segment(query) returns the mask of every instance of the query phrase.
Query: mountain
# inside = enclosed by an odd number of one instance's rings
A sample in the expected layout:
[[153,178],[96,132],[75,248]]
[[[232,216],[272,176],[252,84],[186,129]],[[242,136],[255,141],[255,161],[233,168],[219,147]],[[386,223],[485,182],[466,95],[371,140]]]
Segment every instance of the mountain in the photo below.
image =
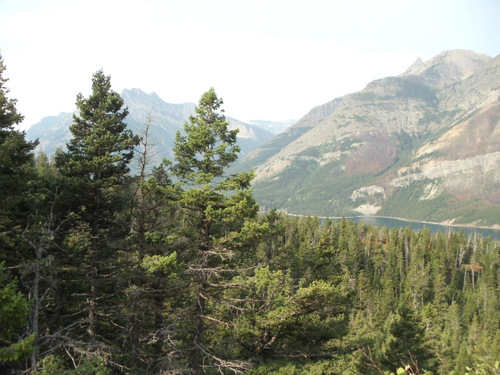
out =
[[58,148],[64,148],[66,144],[69,140],[71,135],[69,131],[69,127],[72,122],[72,113],[61,112],[59,115],[46,117],[39,122],[29,127],[29,128],[26,132],[26,138],[31,141],[38,139],[39,143],[35,152],[39,152],[41,151],[49,155],[53,155]]
[[266,208],[278,208],[290,213],[323,216],[375,215],[402,217],[406,219],[491,226],[500,224],[500,56],[493,58],[470,51],[455,50],[444,52],[425,62],[418,60],[403,74],[370,82],[363,90],[337,99],[313,109],[294,125],[244,157],[238,168],[255,168],[254,193],[258,202]]
[[[136,133],[140,133],[149,118],[151,122],[150,131],[150,136],[155,146],[156,155],[152,161],[152,165],[159,164],[163,157],[173,159],[172,149],[177,131],[183,131],[183,125],[195,111],[195,103],[172,104],[165,102],[155,93],[147,94],[139,89],[127,89],[120,93],[129,111],[126,121],[129,128]],[[68,128],[72,122],[73,113],[61,113],[57,116],[47,117],[27,130],[26,136],[28,140],[39,139],[38,151],[42,151],[49,155],[53,155],[58,148],[63,148],[72,136]],[[272,138],[273,134],[265,129],[227,117],[230,129],[239,128],[238,141],[243,156]]]
[[283,132],[291,126],[295,124],[298,120],[293,120],[278,121],[256,120],[250,120],[249,122],[250,124],[266,130],[270,132],[275,135],[279,134]]

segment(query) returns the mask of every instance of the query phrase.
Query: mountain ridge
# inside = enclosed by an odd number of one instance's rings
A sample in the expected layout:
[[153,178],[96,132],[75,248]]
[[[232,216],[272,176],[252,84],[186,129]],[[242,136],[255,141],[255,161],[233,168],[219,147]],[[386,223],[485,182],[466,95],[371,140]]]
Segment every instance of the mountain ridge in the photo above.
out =
[[[402,217],[413,220],[483,225],[488,226],[500,224],[500,138],[499,133],[500,57],[493,58],[470,51],[453,50],[444,52],[425,62],[418,61],[400,75],[379,79],[368,83],[364,89],[337,99],[335,107],[316,123],[312,123],[300,134],[273,151],[268,160],[262,162],[258,158],[268,144],[276,143],[274,138],[245,157],[241,164],[255,167],[254,193],[258,201],[265,207],[276,207],[287,212],[326,216],[335,216],[363,214]],[[280,136],[282,140],[295,131],[308,121],[302,119]],[[276,191],[282,191],[281,197],[276,197]]]
[[[255,169],[254,195],[263,209],[276,208],[289,213],[318,216],[342,216],[367,215],[404,218],[409,220],[491,227],[500,225],[500,55],[494,58],[464,50],[450,50],[425,61],[419,59],[401,74],[378,79],[368,83],[363,90],[340,97],[313,108],[297,121],[290,121],[285,131],[274,135],[258,127],[227,117],[231,129],[240,128],[238,141],[244,150],[240,159],[231,171]],[[193,103],[167,104],[154,92],[147,94],[138,89],[130,89],[122,94],[130,112],[128,122],[129,128],[140,129],[149,114],[153,114],[154,140],[159,140],[163,157],[171,158],[173,138],[194,109]],[[72,114],[62,113],[44,119],[27,131],[28,140],[36,138],[36,129],[40,135],[40,147],[64,146],[68,139]],[[261,120],[263,126],[276,124]]]
[[[150,121],[150,136],[156,145],[156,156],[151,160],[154,165],[159,164],[164,157],[170,159],[174,156],[172,150],[175,137],[177,131],[183,132],[183,125],[195,111],[195,104],[189,102],[178,104],[166,103],[154,92],[148,94],[137,88],[123,90],[121,94],[129,113],[125,121],[130,129],[136,133],[141,132],[146,122]],[[39,140],[38,152],[42,151],[50,156],[59,148],[64,148],[71,137],[69,127],[72,122],[73,113],[62,112],[58,115],[45,117],[39,122],[31,126],[25,133],[28,140]],[[239,129],[238,140],[243,156],[271,138],[274,134],[264,129],[226,116],[230,129]]]

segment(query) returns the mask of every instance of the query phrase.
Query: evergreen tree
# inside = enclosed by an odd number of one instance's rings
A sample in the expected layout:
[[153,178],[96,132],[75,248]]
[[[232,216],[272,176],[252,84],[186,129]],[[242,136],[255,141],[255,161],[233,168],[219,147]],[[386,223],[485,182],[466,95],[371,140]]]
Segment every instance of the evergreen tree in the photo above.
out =
[[7,274],[4,270],[4,263],[0,263],[0,373],[4,373],[14,362],[29,358],[33,347],[33,343],[34,335],[27,336],[25,328],[28,324],[28,316],[30,308],[29,304],[17,287],[17,280],[9,280]]
[[389,369],[397,368],[402,364],[406,365],[411,364],[415,359],[422,368],[430,369],[433,364],[430,349],[425,341],[425,329],[420,318],[413,309],[405,303],[398,308],[396,313],[388,316],[385,326],[385,341],[381,349],[385,357],[382,362]]
[[256,215],[257,207],[250,190],[250,182],[253,174],[245,172],[227,177],[227,169],[237,159],[240,149],[237,143],[237,130],[230,130],[221,108],[223,101],[219,99],[213,88],[203,94],[196,109],[196,115],[190,117],[189,122],[184,125],[185,136],[177,132],[174,148],[175,162],[172,168],[174,176],[179,180],[179,186],[182,190],[179,202],[186,217],[186,232],[190,239],[190,246],[184,252],[182,260],[186,262],[192,294],[191,303],[188,307],[189,329],[192,333],[191,342],[189,346],[189,367],[196,372],[201,372],[203,366],[238,368],[238,364],[224,360],[214,354],[209,342],[209,331],[218,329],[214,315],[220,302],[218,295],[227,285],[227,281],[238,273],[235,258],[237,253],[240,257],[240,262],[246,255],[240,251],[247,240],[246,235],[252,232],[245,222]]
[[[77,274],[68,275],[73,281],[77,277],[82,279],[71,287],[71,292],[85,296],[85,306],[72,305],[87,312],[86,331],[88,335],[89,343],[93,344],[99,338],[106,337],[105,329],[109,330],[114,325],[110,322],[114,317],[110,312],[111,302],[103,303],[116,293],[116,283],[111,276],[115,274],[118,265],[120,242],[125,236],[126,224],[119,221],[119,213],[127,206],[124,191],[125,184],[128,180],[129,164],[133,156],[134,148],[140,140],[128,130],[124,121],[128,113],[123,100],[117,93],[111,90],[110,77],[99,71],[94,74],[92,82],[92,92],[88,98],[84,98],[82,94],[78,94],[76,103],[78,111],[73,117],[73,124],[69,127],[73,137],[67,145],[67,152],[59,152],[56,157],[56,164],[61,173],[66,179],[66,200],[71,210],[71,229],[67,241],[73,252],[72,272]],[[114,333],[107,338],[114,339]]]
[[19,240],[20,231],[23,230],[30,212],[27,195],[28,183],[32,178],[33,171],[32,167],[33,159],[32,152],[38,142],[26,142],[24,132],[17,131],[15,126],[21,124],[23,116],[17,112],[16,106],[17,100],[8,98],[9,91],[5,86],[8,79],[3,77],[6,67],[0,54],[0,250],[0,261],[5,260],[10,265],[16,261],[10,251],[15,242]]

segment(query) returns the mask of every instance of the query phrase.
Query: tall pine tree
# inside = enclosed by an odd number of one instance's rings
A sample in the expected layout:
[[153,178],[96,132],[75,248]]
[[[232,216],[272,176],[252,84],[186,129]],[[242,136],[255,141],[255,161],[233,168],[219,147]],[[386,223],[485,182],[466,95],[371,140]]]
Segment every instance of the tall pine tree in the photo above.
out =
[[8,98],[9,90],[4,86],[8,79],[3,77],[6,67],[0,54],[0,250],[0,261],[7,260],[7,267],[13,263],[11,250],[15,243],[19,240],[20,230],[24,229],[25,221],[29,214],[29,206],[26,193],[28,188],[28,183],[33,173],[33,150],[38,142],[27,142],[24,133],[14,128],[22,122],[23,116],[17,112],[16,106],[17,100]]
[[68,194],[66,198],[71,209],[72,225],[68,242],[73,251],[74,271],[84,273],[70,276],[82,278],[75,287],[85,298],[81,307],[87,312],[86,321],[86,330],[89,343],[93,344],[109,336],[110,341],[116,332],[109,331],[113,325],[110,321],[113,317],[109,310],[113,306],[110,302],[116,290],[114,278],[121,241],[125,236],[126,225],[118,220],[120,210],[128,205],[123,193],[125,184],[129,177],[129,163],[133,156],[134,148],[140,140],[128,130],[124,121],[128,113],[122,98],[111,89],[110,77],[99,71],[94,74],[92,82],[92,92],[88,98],[84,98],[82,94],[78,94],[76,103],[78,111],[73,118],[73,123],[70,127],[73,137],[67,145],[67,152],[60,152],[56,157],[56,163],[62,175],[66,177]]
[[223,103],[212,88],[203,94],[196,109],[196,115],[190,117],[189,122],[184,125],[185,135],[177,133],[174,147],[175,161],[172,169],[182,191],[179,203],[186,216],[187,232],[190,236],[190,248],[185,252],[188,278],[190,283],[190,305],[186,314],[192,335],[189,347],[189,367],[196,372],[201,372],[204,365],[222,368],[237,368],[239,364],[223,359],[225,353],[215,354],[210,339],[219,325],[225,326],[214,316],[221,301],[218,297],[223,289],[227,288],[229,279],[238,273],[234,258],[241,249],[251,231],[245,224],[246,219],[254,217],[257,212],[257,206],[251,194],[250,185],[252,174],[244,172],[234,175],[227,175],[227,169],[238,157],[237,130],[230,130],[221,107]]

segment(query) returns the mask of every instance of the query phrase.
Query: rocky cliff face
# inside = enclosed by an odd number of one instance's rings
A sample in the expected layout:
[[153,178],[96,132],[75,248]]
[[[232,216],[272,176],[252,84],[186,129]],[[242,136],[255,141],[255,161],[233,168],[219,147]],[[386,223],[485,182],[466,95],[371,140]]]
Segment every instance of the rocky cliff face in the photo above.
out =
[[263,160],[258,158],[264,148],[256,150],[246,158],[245,163],[256,167],[255,194],[260,203],[267,207],[278,207],[293,213],[329,216],[356,214],[377,214],[425,220],[487,225],[500,224],[500,56],[495,59],[469,51],[447,51],[426,62],[418,61],[400,76],[389,77],[371,82],[360,92],[348,95],[314,109],[286,133],[303,129],[301,133]]

